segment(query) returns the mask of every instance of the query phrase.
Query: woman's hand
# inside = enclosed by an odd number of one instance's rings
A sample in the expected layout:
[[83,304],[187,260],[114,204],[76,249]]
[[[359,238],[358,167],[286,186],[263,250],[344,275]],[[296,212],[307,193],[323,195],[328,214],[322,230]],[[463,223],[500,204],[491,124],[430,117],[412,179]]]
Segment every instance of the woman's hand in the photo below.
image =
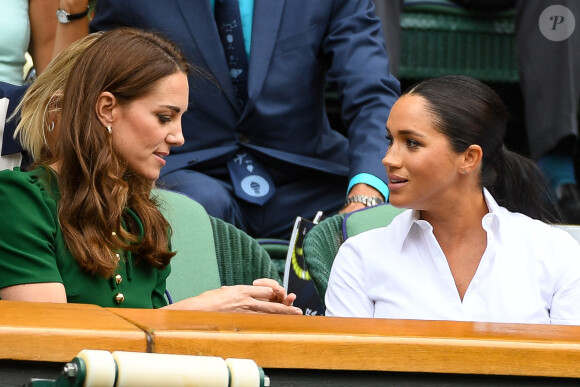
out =
[[265,278],[256,280],[250,285],[246,285],[224,286],[219,289],[207,291],[196,297],[189,298],[166,307],[168,309],[208,311],[238,313],[258,313],[277,314],[302,315],[301,309],[291,306],[296,297],[293,293],[287,295],[285,289],[274,280]]

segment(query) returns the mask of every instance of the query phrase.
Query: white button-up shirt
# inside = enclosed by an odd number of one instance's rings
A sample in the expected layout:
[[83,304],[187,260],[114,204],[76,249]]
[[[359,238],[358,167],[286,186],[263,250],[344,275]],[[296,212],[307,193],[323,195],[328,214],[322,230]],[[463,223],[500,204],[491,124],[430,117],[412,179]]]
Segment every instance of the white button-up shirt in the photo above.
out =
[[386,227],[374,229],[349,238],[340,248],[333,265],[325,299],[328,316],[497,322],[580,325],[580,244],[566,232],[518,213],[513,213],[498,205],[488,191],[483,189],[489,212],[482,218],[482,225],[487,234],[487,246],[476,272],[464,296],[461,300],[446,258],[433,233],[432,227],[427,221],[419,220],[417,211],[408,210],[398,216]]

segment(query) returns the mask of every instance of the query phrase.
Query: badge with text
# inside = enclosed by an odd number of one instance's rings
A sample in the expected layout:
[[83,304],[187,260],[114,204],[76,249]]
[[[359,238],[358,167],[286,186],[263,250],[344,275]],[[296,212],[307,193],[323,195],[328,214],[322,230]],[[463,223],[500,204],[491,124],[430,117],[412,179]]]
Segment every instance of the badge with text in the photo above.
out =
[[242,199],[251,203],[262,205],[266,203],[273,195],[275,191],[275,187],[273,182],[265,167],[249,153],[238,153],[235,157],[228,162],[228,168],[234,189],[237,196]]

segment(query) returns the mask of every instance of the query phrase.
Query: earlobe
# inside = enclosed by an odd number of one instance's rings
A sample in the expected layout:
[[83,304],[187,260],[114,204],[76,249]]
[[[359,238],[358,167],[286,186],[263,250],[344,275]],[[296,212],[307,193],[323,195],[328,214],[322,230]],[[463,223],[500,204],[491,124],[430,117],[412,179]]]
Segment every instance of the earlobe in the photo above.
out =
[[97,116],[102,125],[105,127],[112,125],[114,118],[114,110],[117,105],[117,102],[115,97],[112,93],[108,92],[102,92],[98,97],[95,108]]

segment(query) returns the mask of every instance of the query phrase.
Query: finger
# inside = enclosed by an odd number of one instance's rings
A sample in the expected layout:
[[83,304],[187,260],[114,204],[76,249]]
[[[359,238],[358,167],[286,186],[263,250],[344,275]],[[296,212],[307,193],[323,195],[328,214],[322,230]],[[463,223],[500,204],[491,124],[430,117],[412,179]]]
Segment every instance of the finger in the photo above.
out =
[[270,284],[273,283],[278,284],[278,282],[272,279],[268,278],[258,278],[260,279],[255,279],[253,282],[254,285]]
[[273,288],[275,287],[279,287],[280,285],[277,281],[269,278],[261,278],[253,281],[253,285],[256,286],[265,286]]
[[256,303],[252,305],[252,309],[257,312],[272,314],[299,315],[302,315],[302,310],[299,308],[282,304],[275,303],[269,302],[256,301]]
[[286,298],[287,298],[286,289],[283,287],[278,285],[278,286],[272,288],[275,294],[277,303],[278,302],[283,303]]
[[256,285],[252,286],[252,290],[250,291],[250,295],[254,298],[267,301],[274,302],[283,303],[287,296],[286,291],[283,287],[276,283],[276,285],[272,287],[268,286],[258,286]]
[[248,295],[254,299],[266,302],[271,302],[275,301],[279,298],[273,288],[268,287],[258,286],[251,286]]
[[282,303],[285,305],[290,306],[292,305],[296,298],[296,296],[294,293],[290,293],[283,301]]

